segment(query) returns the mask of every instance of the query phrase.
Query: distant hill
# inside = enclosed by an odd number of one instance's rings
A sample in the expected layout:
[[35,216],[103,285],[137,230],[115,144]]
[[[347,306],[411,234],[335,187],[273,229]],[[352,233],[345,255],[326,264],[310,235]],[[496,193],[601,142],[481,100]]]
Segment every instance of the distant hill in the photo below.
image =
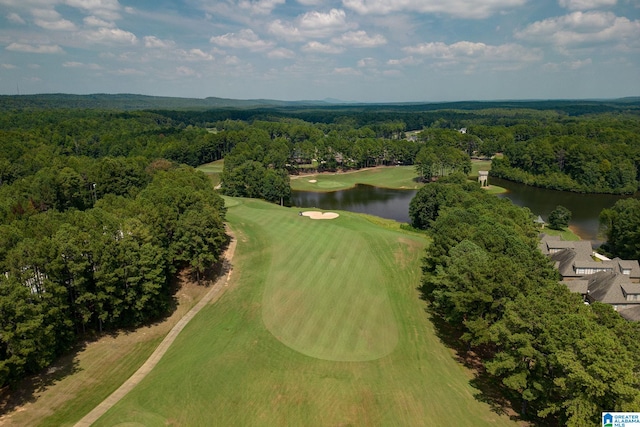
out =
[[213,97],[203,98],[186,98],[151,96],[131,94],[98,94],[84,95],[62,94],[38,94],[36,95],[0,96],[0,109],[41,108],[77,108],[129,110],[164,109],[172,110],[193,109],[238,108],[256,108],[310,106],[326,106],[331,104],[325,101],[285,101],[257,99],[253,100],[239,100]]
[[131,94],[98,94],[84,95],[62,94],[40,94],[36,95],[0,95],[0,110],[52,108],[126,110],[201,110],[231,109],[298,110],[304,109],[361,112],[381,111],[398,112],[425,112],[441,110],[465,110],[470,111],[488,109],[515,109],[550,110],[562,112],[569,115],[578,115],[620,111],[640,112],[640,97],[630,97],[607,100],[508,100],[486,101],[464,101],[431,103],[423,102],[393,103],[358,103],[328,98],[321,100],[286,101],[263,99],[241,100],[215,97],[197,98],[162,97]]

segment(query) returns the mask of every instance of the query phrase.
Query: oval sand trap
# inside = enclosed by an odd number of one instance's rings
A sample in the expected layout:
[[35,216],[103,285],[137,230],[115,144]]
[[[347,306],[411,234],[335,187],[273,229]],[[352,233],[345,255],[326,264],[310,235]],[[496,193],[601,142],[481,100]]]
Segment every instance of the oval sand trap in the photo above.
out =
[[312,179],[307,182],[311,183],[317,183],[317,180],[313,179]]
[[306,212],[302,212],[302,215],[310,218],[315,220],[322,219],[334,219],[339,217],[339,214],[332,212],[309,211],[304,211]]

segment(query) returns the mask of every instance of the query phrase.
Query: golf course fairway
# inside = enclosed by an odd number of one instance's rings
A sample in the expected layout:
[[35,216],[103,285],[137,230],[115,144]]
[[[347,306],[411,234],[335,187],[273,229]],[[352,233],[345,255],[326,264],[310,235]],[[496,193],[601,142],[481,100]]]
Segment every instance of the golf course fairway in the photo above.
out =
[[452,352],[439,341],[416,289],[420,282],[420,263],[427,240],[422,236],[386,229],[357,214],[341,211],[338,218],[318,221],[298,214],[297,210],[250,199],[232,199],[226,219],[238,239],[228,290],[218,301],[203,308],[178,337],[163,358],[141,383],[93,425],[98,426],[483,426],[517,425],[474,397],[479,392],[468,384],[473,375],[455,361]]

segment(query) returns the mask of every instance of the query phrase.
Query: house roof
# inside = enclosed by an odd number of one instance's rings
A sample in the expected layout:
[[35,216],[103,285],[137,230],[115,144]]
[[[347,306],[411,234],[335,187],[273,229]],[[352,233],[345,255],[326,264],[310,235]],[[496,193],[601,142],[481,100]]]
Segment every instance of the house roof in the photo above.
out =
[[542,224],[546,224],[546,223],[539,214],[538,216],[534,221],[535,223]]
[[589,280],[588,289],[589,298],[600,302],[614,305],[625,304],[629,304],[622,290],[622,286],[629,283],[629,278],[623,275],[609,272],[599,272],[585,277]]
[[623,290],[625,294],[640,294],[640,283],[636,283],[626,282],[628,283],[624,283],[621,285]]
[[588,286],[589,281],[582,279],[576,279],[574,280],[563,280],[561,283],[566,285],[571,292],[578,293],[585,295],[587,294]]
[[621,316],[627,320],[632,321],[640,321],[640,305],[636,306],[622,309],[618,311]]
[[631,278],[638,279],[640,278],[640,263],[636,260],[623,260],[616,258],[611,261],[615,261],[618,263],[621,273],[623,269],[631,270],[629,275]]

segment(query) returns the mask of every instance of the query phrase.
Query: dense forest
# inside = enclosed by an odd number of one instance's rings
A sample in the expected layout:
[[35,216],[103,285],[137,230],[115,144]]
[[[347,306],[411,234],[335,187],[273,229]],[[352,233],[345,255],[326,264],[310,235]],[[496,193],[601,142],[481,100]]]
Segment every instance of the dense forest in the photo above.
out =
[[411,203],[412,224],[418,228],[427,229],[434,242],[428,247],[424,262],[422,290],[433,314],[456,331],[468,357],[477,357],[483,366],[480,372],[497,384],[503,395],[511,399],[523,417],[543,425],[582,426],[599,424],[602,411],[636,411],[640,406],[640,323],[630,323],[617,314],[611,306],[599,303],[585,305],[579,295],[571,293],[566,286],[559,283],[560,277],[549,261],[537,248],[538,242],[530,211],[485,193],[463,175],[453,175],[421,188]]
[[[227,241],[224,228],[224,202],[214,191],[208,178],[190,167],[162,159],[162,150],[176,142],[172,138],[164,145],[154,143],[175,130],[153,115],[146,114],[130,116],[114,113],[49,111],[35,113],[17,112],[3,115],[0,145],[0,386],[14,383],[26,374],[38,372],[87,334],[138,325],[166,315],[172,304],[172,279],[179,269],[190,268],[196,280],[216,263]],[[185,141],[191,131],[183,130]]]

